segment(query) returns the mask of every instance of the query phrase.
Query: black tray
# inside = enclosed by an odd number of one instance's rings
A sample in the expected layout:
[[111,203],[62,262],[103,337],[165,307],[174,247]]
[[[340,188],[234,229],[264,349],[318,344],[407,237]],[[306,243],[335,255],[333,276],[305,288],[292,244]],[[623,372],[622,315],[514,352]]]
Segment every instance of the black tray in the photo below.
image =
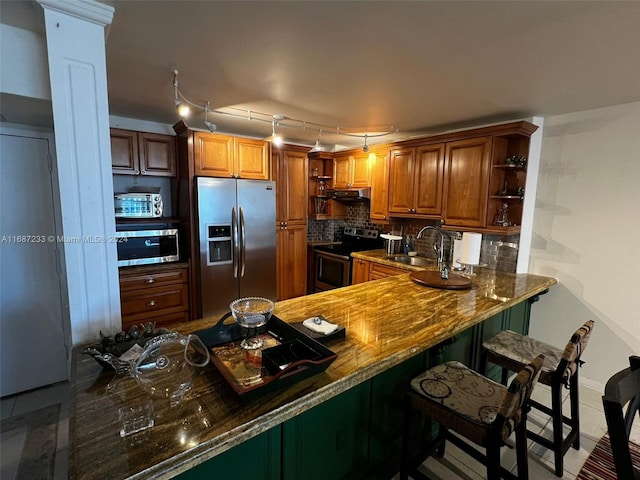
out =
[[341,326],[333,332],[329,334],[325,334],[312,331],[303,325],[303,321],[289,324],[304,334],[321,343],[325,344],[332,340],[340,338],[345,338],[346,334],[346,328]]
[[[322,344],[311,338],[276,316],[272,316],[268,323],[259,332],[264,344],[260,350],[244,350],[239,346],[243,336],[241,329],[231,333],[232,326],[223,327],[226,316],[222,318],[218,324],[210,329],[195,332],[210,350],[212,362],[237,394],[244,399],[253,399],[324,371],[337,357],[335,353]],[[235,338],[225,343],[220,343],[220,338],[228,338],[227,333]]]

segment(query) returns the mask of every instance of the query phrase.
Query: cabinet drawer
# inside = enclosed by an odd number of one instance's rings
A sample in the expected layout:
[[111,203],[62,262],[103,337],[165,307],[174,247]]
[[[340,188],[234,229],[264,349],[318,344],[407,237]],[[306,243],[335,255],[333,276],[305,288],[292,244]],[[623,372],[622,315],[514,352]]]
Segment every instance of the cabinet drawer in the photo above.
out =
[[172,286],[154,287],[141,291],[123,291],[121,294],[121,312],[123,318],[132,315],[155,313],[160,315],[182,310],[187,310],[188,301],[187,296],[187,288],[186,284],[177,284]]
[[165,315],[157,315],[152,313],[147,317],[141,317],[141,315],[136,315],[124,317],[122,319],[122,330],[126,332],[132,325],[139,325],[148,322],[154,322],[156,329],[168,325],[172,325],[189,321],[188,315],[188,311],[182,311]]
[[131,274],[127,273],[120,273],[120,288],[121,292],[140,289],[146,289],[150,287],[159,287],[163,286],[183,283],[187,282],[187,268],[179,268],[181,269],[154,270],[146,272],[142,271]]
[[408,271],[403,269],[396,268],[372,262],[371,261],[369,272],[370,279],[376,279],[408,273]]

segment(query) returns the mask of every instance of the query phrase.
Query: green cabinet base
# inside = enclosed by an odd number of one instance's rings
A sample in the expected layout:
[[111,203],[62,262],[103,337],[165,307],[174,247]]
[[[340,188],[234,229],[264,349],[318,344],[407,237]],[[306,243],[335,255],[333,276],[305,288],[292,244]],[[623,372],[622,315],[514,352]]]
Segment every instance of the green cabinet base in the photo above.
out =
[[211,459],[176,477],[180,480],[225,479],[243,479],[278,480],[282,477],[281,466],[281,426],[277,426]]

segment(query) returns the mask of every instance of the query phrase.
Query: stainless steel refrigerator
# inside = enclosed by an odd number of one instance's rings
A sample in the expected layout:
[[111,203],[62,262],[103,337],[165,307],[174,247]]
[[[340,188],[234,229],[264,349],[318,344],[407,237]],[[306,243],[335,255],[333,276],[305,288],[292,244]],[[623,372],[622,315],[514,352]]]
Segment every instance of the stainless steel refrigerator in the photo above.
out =
[[275,222],[275,182],[268,181],[198,177],[196,183],[200,251],[199,264],[202,316],[217,316],[229,311],[229,305],[234,299],[250,296],[260,296],[276,301],[276,245]]

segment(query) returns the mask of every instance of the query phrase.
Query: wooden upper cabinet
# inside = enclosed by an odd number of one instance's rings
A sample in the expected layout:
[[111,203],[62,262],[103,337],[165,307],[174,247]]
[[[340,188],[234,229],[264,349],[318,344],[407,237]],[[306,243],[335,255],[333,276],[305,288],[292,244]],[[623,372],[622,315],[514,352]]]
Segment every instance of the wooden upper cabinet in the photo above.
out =
[[413,192],[413,203],[414,213],[424,215],[440,215],[442,211],[442,202],[444,167],[444,162],[445,144],[434,144],[424,146],[416,147],[415,161],[415,168]]
[[306,149],[284,148],[280,149],[274,148],[272,153],[273,177],[276,182],[276,224],[307,224],[307,189],[308,181]]
[[195,174],[199,176],[206,176],[240,178],[265,180],[269,178],[269,144],[264,141],[203,132],[194,132],[194,150]]
[[415,150],[414,148],[400,148],[391,150],[390,155],[389,186],[389,193],[388,210],[390,214],[401,214],[408,215],[412,213],[413,203],[413,197]]
[[110,137],[112,164],[112,172],[118,174],[139,174],[139,164],[137,132],[117,129],[110,129]]
[[350,175],[350,165],[352,158],[349,154],[345,156],[336,156],[334,159],[333,184],[333,188],[339,189],[342,188],[348,188],[351,180]]
[[388,219],[389,180],[389,156],[388,151],[376,151],[372,159],[371,168],[371,187],[370,210],[370,219],[377,220],[383,221]]
[[442,202],[445,143],[438,143],[416,147],[395,149],[391,151],[389,182],[389,212],[391,216],[399,216],[412,218],[419,217],[440,217],[442,210]]
[[176,175],[176,144],[175,137],[171,136],[140,132],[138,138],[140,166],[141,174],[145,175],[164,176],[170,176],[172,177]]
[[334,157],[333,188],[362,188],[370,186],[370,158],[368,153],[361,152],[355,155],[351,154],[342,155]]
[[370,186],[370,171],[371,157],[369,153],[361,152],[360,154],[354,155],[351,164],[351,175],[350,188],[362,188]]
[[194,132],[194,147],[195,175],[200,176],[232,177],[234,173],[234,163],[233,159],[234,151],[233,147],[234,138],[230,136],[198,132]]
[[235,173],[239,178],[265,180],[269,179],[269,143],[259,140],[237,137],[234,139],[235,165]]
[[174,136],[118,129],[111,129],[110,133],[112,164],[112,170],[114,174],[165,176],[176,176],[176,144]]
[[444,206],[443,219],[445,226],[449,227],[453,226],[482,228],[486,226],[488,194],[491,160],[491,152],[492,136],[481,137],[446,143],[444,199]]

